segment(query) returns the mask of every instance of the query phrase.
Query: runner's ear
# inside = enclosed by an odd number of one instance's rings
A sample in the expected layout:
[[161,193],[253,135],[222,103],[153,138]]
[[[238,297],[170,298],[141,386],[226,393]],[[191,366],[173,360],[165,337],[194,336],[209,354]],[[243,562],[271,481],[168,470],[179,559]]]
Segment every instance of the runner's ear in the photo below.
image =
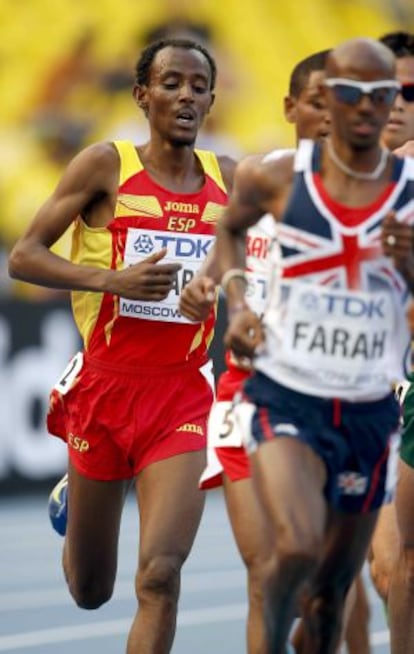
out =
[[207,114],[208,114],[213,105],[215,101],[215,95],[213,92],[211,95],[211,99],[209,107],[206,113]]
[[147,86],[135,84],[133,88],[132,94],[138,107],[143,110],[144,114],[147,115],[148,108],[147,93]]
[[293,124],[296,123],[296,100],[291,96],[286,96],[284,99],[284,114],[287,121],[288,122]]

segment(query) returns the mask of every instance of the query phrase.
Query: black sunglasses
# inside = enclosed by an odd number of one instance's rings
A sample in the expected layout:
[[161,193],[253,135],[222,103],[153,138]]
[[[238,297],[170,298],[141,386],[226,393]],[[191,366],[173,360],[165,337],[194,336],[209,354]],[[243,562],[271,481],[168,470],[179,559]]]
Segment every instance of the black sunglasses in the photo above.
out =
[[411,103],[409,102],[414,102],[414,83],[410,84],[402,84],[401,86],[400,93],[402,97],[406,102]]
[[395,80],[381,80],[370,82],[362,82],[358,80],[354,80],[342,78],[327,78],[323,84],[332,89],[336,99],[339,102],[353,106],[358,104],[364,95],[368,95],[372,103],[377,106],[390,106],[393,104],[398,92],[401,91],[401,85]]

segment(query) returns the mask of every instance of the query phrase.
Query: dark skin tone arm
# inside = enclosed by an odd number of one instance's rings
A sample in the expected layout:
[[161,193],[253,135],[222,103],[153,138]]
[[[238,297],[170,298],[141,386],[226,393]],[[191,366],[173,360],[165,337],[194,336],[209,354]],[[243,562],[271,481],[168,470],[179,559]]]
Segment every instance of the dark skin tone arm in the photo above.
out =
[[119,175],[119,155],[110,143],[100,143],[85,149],[70,162],[54,192],[38,211],[31,225],[12,250],[9,260],[9,272],[11,277],[48,287],[60,289],[107,292],[138,300],[161,300],[167,296],[172,287],[179,265],[158,263],[165,255],[165,250],[149,257],[145,261],[121,270],[110,270],[74,264],[53,253],[49,249],[79,215],[92,229],[103,227],[112,219],[115,206]]
[[[287,155],[278,160],[263,163],[261,157],[250,157],[242,161],[236,169],[234,188],[229,205],[217,229],[217,255],[220,266],[220,273],[233,268],[246,269],[245,253],[245,241],[247,229],[258,222],[265,213],[270,212],[275,216],[281,215],[284,203],[290,190],[292,178],[292,155]],[[242,279],[233,277],[225,287],[229,317],[229,325],[224,338],[225,346],[233,351],[238,356],[252,357],[255,351],[263,342],[264,337],[260,320],[256,314],[248,308],[245,298],[246,285]]]

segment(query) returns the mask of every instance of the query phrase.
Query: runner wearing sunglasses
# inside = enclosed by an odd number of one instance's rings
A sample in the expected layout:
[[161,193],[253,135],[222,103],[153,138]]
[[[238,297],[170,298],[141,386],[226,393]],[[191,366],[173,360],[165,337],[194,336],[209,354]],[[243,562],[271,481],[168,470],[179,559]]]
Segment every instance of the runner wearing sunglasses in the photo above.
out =
[[[343,618],[344,599],[349,586],[362,567],[385,492],[389,439],[399,426],[399,409],[391,383],[403,375],[403,360],[410,340],[405,318],[407,292],[414,289],[414,265],[412,249],[412,199],[414,195],[414,160],[400,160],[379,143],[392,105],[374,103],[369,94],[374,88],[395,88],[395,59],[385,46],[370,39],[352,39],[334,49],[328,56],[326,78],[365,83],[358,104],[348,104],[338,99],[333,85],[324,87],[324,96],[331,114],[330,136],[321,144],[302,140],[295,154],[273,161],[243,160],[236,168],[234,192],[217,228],[217,254],[227,298],[229,325],[223,342],[239,356],[252,356],[254,371],[243,387],[244,399],[254,404],[253,418],[246,425],[250,430],[249,451],[253,461],[253,472],[274,545],[274,557],[265,572],[264,610],[269,649],[273,654],[282,654],[294,619],[297,599],[300,595],[305,639],[297,654],[332,654],[337,651]],[[274,263],[263,322],[248,308],[243,278],[246,231],[259,220],[265,210],[274,214],[281,255]]]
[[372,103],[377,106],[391,106],[394,102],[395,98],[401,87],[397,80],[384,80],[368,82],[362,82],[357,80],[340,78],[332,78],[325,80],[325,85],[333,90],[336,100],[342,103],[353,106],[358,105],[364,95],[368,95]]

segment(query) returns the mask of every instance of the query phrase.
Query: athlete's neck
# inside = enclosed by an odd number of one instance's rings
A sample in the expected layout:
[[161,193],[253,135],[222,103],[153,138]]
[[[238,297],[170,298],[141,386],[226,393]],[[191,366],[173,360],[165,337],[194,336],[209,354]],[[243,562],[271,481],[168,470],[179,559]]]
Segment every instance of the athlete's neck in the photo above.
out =
[[160,149],[150,142],[142,146],[138,146],[137,149],[141,162],[149,176],[156,182],[162,186],[172,191],[186,193],[197,192],[203,185],[205,180],[203,169],[199,160],[195,155],[193,146],[172,147],[166,144]]

